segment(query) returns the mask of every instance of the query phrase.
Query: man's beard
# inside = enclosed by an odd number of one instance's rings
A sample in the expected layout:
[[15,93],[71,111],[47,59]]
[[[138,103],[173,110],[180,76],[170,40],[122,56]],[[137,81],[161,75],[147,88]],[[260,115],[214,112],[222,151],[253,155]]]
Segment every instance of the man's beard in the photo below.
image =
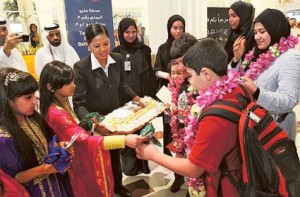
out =
[[52,46],[56,47],[60,45],[61,44],[61,40],[55,40],[57,41],[53,41],[51,42],[49,41]]
[[6,36],[0,36],[0,46],[4,46],[6,38]]

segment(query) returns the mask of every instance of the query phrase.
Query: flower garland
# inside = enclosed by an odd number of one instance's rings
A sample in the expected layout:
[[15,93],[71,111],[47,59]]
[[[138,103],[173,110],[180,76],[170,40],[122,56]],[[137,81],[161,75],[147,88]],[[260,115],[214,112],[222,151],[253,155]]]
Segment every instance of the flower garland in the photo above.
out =
[[244,71],[248,66],[251,70],[245,75],[248,77],[253,80],[257,79],[260,74],[261,73],[265,70],[269,68],[272,62],[279,56],[291,48],[294,48],[295,46],[298,42],[299,41],[297,37],[292,36],[288,36],[287,38],[282,37],[279,43],[274,44],[274,45],[269,47],[269,50],[265,53],[261,54],[258,59],[254,62],[250,61],[253,59],[254,55],[254,49],[249,52],[249,53],[245,55],[244,61],[242,63],[242,67]]
[[[185,134],[184,141],[186,145],[185,151],[187,156],[190,156],[192,146],[196,137],[197,132],[198,120],[202,110],[213,102],[221,99],[227,94],[231,93],[233,89],[237,86],[240,81],[240,76],[246,76],[253,80],[257,79],[260,74],[270,67],[271,63],[279,56],[290,48],[294,48],[298,42],[298,38],[291,36],[287,38],[281,37],[279,44],[275,44],[269,48],[267,52],[260,55],[258,59],[254,62],[251,61],[254,55],[254,50],[250,51],[245,57],[245,59],[242,64],[244,70],[237,72],[231,69],[228,70],[228,74],[222,77],[221,80],[214,82],[213,86],[209,87],[204,91],[199,91],[198,95],[195,102],[191,109],[191,113],[189,116],[189,121],[188,125],[185,130]],[[188,182],[190,194],[193,196],[206,196],[203,179],[199,178],[189,178]],[[249,67],[249,72],[245,73],[244,71],[246,67]]]
[[184,116],[186,117],[184,121],[184,122],[187,126],[188,122],[188,118],[187,118],[190,112],[191,105],[194,103],[189,92],[188,95],[188,104],[184,110],[185,111],[180,111],[178,108],[178,102],[179,92],[184,82],[184,78],[177,81],[171,81],[168,85],[169,90],[171,91],[172,102],[171,111],[171,117],[170,124],[173,142],[170,144],[166,146],[173,152],[180,153],[184,153],[185,147],[184,139],[185,133],[185,128],[180,128],[178,127],[179,123],[179,115]]

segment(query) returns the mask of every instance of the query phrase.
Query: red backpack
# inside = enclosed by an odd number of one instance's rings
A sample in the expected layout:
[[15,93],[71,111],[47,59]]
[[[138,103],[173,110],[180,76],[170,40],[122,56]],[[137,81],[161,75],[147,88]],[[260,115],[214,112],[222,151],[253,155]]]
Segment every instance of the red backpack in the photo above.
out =
[[[251,95],[246,88],[240,85],[244,92],[244,95],[238,95],[238,99],[241,103],[243,108],[231,102],[220,100],[215,102],[203,110],[199,120],[207,116],[218,116],[238,124],[239,141],[242,165],[242,175],[243,179],[242,183],[235,180],[228,169],[224,158],[220,165],[221,177],[227,176],[242,196],[253,197],[272,197],[270,196],[293,197],[300,196],[300,164],[299,159],[294,141],[290,139],[285,131],[279,127],[267,110],[256,103]],[[219,188],[218,195],[222,196]]]

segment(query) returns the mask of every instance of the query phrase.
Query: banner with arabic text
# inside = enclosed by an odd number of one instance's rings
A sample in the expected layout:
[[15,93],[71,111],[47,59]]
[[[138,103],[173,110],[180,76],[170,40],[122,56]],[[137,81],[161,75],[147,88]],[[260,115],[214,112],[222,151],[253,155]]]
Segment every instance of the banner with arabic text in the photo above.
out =
[[108,30],[110,38],[111,46],[114,46],[113,25],[112,11],[112,7],[111,0],[65,0],[66,18],[68,38],[69,38],[69,42],[74,48],[80,57],[81,58],[89,54],[87,43],[85,39],[85,30],[88,25],[97,23],[105,25]]

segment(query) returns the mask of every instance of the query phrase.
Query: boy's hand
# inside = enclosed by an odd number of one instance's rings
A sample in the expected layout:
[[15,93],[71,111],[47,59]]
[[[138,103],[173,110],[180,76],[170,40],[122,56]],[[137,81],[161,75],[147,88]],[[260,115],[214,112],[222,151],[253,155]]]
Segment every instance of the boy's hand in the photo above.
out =
[[136,147],[137,158],[145,160],[152,160],[153,157],[158,153],[159,153],[159,152],[154,144],[150,143],[150,144],[146,145],[148,144],[140,144],[140,145],[137,149]]

